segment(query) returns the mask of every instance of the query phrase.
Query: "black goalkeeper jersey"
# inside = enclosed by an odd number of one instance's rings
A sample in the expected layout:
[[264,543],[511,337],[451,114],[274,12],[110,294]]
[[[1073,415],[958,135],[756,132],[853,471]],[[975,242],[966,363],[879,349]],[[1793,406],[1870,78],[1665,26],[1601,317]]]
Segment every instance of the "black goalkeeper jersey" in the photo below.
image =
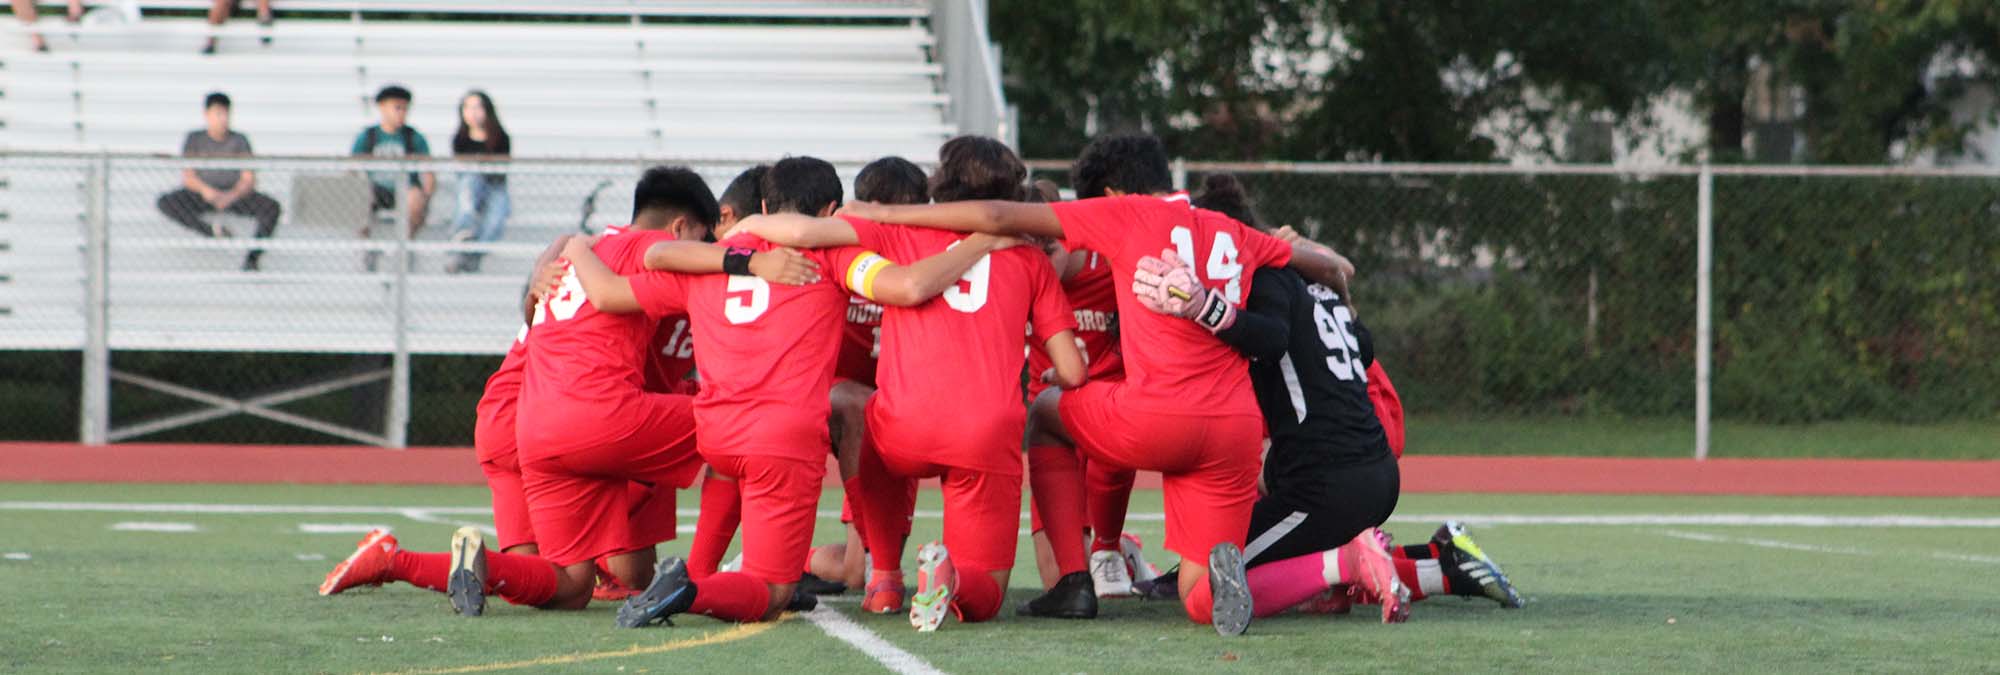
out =
[[1354,319],[1340,295],[1325,286],[1308,283],[1295,272],[1285,269],[1261,269],[1255,273],[1250,298],[1234,324],[1217,335],[1250,358],[1252,382],[1272,444],[1265,463],[1265,479],[1275,494],[1285,482],[1314,481],[1333,469],[1376,461],[1393,456],[1367,390],[1367,366],[1373,359],[1372,339]]

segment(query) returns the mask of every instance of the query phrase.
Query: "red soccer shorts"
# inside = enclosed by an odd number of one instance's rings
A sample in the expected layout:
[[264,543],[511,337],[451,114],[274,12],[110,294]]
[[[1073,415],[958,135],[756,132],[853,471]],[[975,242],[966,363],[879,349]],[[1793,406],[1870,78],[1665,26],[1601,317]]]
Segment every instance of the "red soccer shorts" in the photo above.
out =
[[724,455],[710,457],[710,465],[717,473],[736,479],[740,490],[743,564],[742,573],[770,585],[794,584],[798,581],[810,551],[818,504],[825,475],[825,463],[758,455]]
[[[876,444],[875,462],[865,457],[862,471],[885,470],[891,474],[908,478],[940,477],[944,503],[943,542],[960,573],[1012,569],[1016,556],[1022,495],[1022,475],[979,471],[930,463],[922,459],[922,448],[908,448],[898,453]],[[879,495],[863,494],[861,499],[874,499]]]
[[1066,430],[1088,462],[1105,462],[1108,467],[1162,472],[1166,535],[1164,546],[1189,560],[1206,561],[1213,546],[1224,541],[1243,546],[1255,500],[1264,424],[1258,415],[1206,416],[1195,410],[1179,416],[1134,411],[1120,403],[1129,393],[1122,382],[1093,382],[1063,393],[1059,409]]
[[501,551],[519,545],[536,544],[535,534],[531,524],[523,486],[515,436],[515,400],[510,400],[494,407],[490,414],[481,414],[475,423],[474,440],[476,456],[490,488],[495,524]]
[[[614,409],[628,412],[631,429],[607,443],[591,447],[566,447],[554,441],[540,448],[524,444],[519,453],[530,518],[542,557],[563,566],[636,549],[673,538],[671,518],[662,529],[651,499],[633,503],[631,482],[652,485],[654,500],[665,490],[666,512],[671,513],[671,490],[690,486],[698,474],[702,463],[694,448],[694,422],[690,397],[664,394],[643,394]],[[579,424],[603,425],[602,413],[594,409],[575,416],[551,416],[556,419],[577,419]],[[532,437],[522,432],[523,441]]]

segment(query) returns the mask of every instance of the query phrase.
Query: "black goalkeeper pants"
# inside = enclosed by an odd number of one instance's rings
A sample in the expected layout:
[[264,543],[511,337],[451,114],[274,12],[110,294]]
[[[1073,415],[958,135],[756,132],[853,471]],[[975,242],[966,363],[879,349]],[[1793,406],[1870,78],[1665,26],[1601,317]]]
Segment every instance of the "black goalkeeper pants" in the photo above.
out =
[[1396,458],[1387,455],[1374,462],[1331,468],[1311,480],[1289,480],[1271,487],[1272,492],[1255,502],[1244,554],[1249,567],[1338,548],[1367,528],[1381,526],[1394,511],[1400,494],[1400,475]]

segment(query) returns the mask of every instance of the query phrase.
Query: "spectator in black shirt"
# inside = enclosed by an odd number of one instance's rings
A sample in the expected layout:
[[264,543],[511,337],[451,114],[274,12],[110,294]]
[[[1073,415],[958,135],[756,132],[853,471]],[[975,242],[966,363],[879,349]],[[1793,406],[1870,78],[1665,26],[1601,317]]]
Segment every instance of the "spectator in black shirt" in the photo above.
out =
[[[182,187],[160,196],[157,207],[174,221],[195,232],[212,237],[230,237],[234,234],[224,227],[206,222],[203,217],[220,210],[253,218],[257,221],[256,238],[270,238],[280,218],[281,207],[275,200],[255,190],[256,179],[254,171],[230,169],[183,169]],[[208,95],[204,102],[205,129],[190,132],[183,143],[182,154],[188,157],[218,156],[229,157],[247,157],[253,153],[247,137],[230,129],[231,101],[226,94],[216,92]],[[251,250],[246,258],[243,270],[257,271],[263,250]]]
[[[457,213],[451,237],[453,241],[491,242],[501,238],[511,207],[506,173],[468,173],[459,175]],[[484,91],[472,90],[461,99],[461,121],[452,143],[453,154],[462,161],[505,161],[511,153],[510,138],[502,125],[492,100]],[[481,258],[480,253],[463,253],[446,268],[448,273],[477,272]]]

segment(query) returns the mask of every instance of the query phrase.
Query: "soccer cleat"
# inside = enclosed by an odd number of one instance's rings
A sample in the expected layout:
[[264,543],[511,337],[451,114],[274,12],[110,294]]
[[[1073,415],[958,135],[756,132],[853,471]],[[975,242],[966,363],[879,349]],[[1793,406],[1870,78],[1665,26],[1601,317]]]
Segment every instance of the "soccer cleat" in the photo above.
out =
[[905,588],[900,574],[875,574],[871,571],[871,579],[862,603],[862,611],[875,614],[887,614],[898,613],[904,610]]
[[795,588],[791,600],[787,603],[786,611],[795,612],[809,612],[815,610],[818,606],[819,602],[816,595],[808,592],[801,586]]
[[1457,521],[1446,521],[1433,536],[1433,541],[1439,545],[1440,564],[1456,567],[1459,572],[1477,584],[1483,596],[1498,602],[1503,608],[1516,609],[1521,608],[1523,603],[1517,592],[1497,563],[1487,556]]
[[1338,551],[1341,556],[1353,556],[1360,580],[1359,585],[1382,606],[1383,623],[1400,623],[1406,621],[1409,613],[1410,593],[1398,578],[1393,562],[1385,550],[1380,547],[1374,528],[1364,531]]
[[367,533],[357,546],[355,552],[339,563],[326,576],[318,590],[319,595],[330,596],[358,586],[377,586],[390,580],[391,565],[394,553],[400,549],[397,540],[386,529],[374,529]]
[[806,593],[813,595],[841,595],[848,589],[844,584],[822,578],[810,573],[803,573],[798,583],[799,588]]
[[476,617],[481,615],[485,606],[486,554],[482,536],[475,527],[462,527],[454,532],[451,541],[451,570],[448,578],[447,593],[453,608],[464,617]]
[[1130,578],[1136,581],[1148,581],[1158,577],[1162,574],[1158,567],[1144,560],[1142,553],[1143,545],[1139,537],[1129,532],[1121,533],[1119,549],[1127,564]]
[[1134,583],[1135,594],[1145,600],[1179,601],[1178,580],[1178,567],[1159,575],[1150,580],[1138,581]]
[[1241,550],[1232,542],[1222,542],[1212,549],[1209,558],[1209,579],[1212,601],[1212,625],[1220,636],[1241,636],[1247,629],[1253,617],[1253,602],[1247,579],[1247,572]]
[[1129,573],[1127,559],[1117,551],[1094,551],[1090,557],[1090,571],[1095,595],[1100,598],[1113,597],[1128,597],[1133,595],[1133,581]]
[[1099,604],[1092,577],[1082,571],[1063,576],[1056,584],[1043,594],[1016,607],[1017,616],[1031,617],[1075,619],[1093,619],[1097,616]]
[[600,570],[597,576],[597,582],[593,589],[592,596],[592,601],[609,602],[622,602],[637,594],[637,590],[627,587],[614,577]]
[[640,628],[659,621],[672,626],[669,616],[686,611],[692,605],[698,589],[689,577],[685,562],[677,557],[670,557],[656,563],[653,580],[643,592],[628,599],[618,612],[617,625],[624,628]]
[[955,596],[958,582],[956,570],[945,547],[941,543],[933,542],[922,547],[917,554],[917,589],[910,602],[909,617],[911,625],[921,632],[933,632],[941,625]]

